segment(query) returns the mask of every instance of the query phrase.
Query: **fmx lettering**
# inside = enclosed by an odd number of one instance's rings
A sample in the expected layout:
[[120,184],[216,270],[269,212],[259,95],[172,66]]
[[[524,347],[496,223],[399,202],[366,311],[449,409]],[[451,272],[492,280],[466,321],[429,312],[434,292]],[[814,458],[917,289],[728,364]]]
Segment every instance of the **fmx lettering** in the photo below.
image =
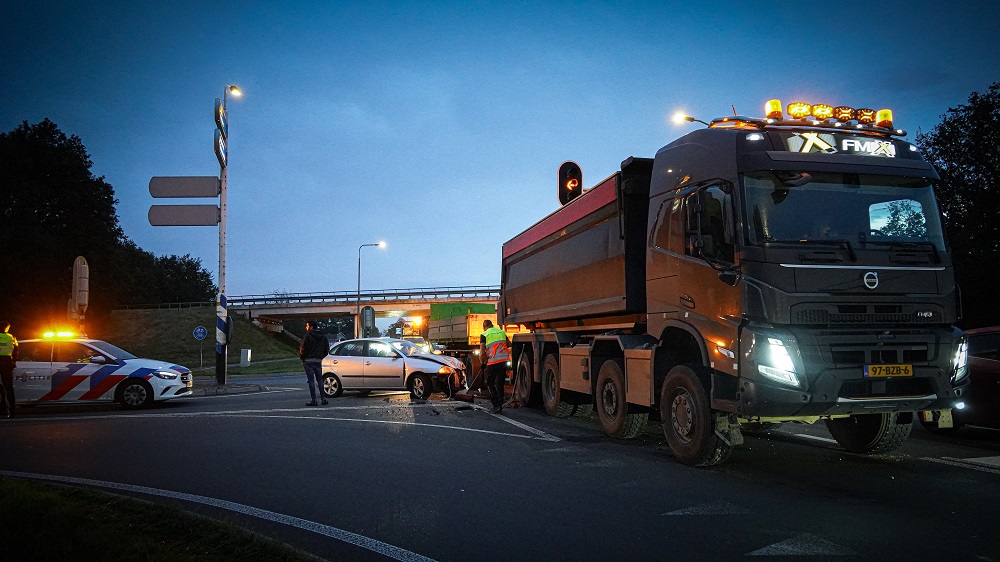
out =
[[895,145],[888,141],[851,139],[844,139],[842,142],[842,149],[846,152],[864,153],[871,156],[896,157]]

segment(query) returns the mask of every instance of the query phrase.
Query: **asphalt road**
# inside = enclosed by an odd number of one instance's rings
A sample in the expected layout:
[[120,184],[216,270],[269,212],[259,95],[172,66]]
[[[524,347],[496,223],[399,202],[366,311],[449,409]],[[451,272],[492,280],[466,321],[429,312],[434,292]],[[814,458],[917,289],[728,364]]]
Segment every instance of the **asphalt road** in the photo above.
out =
[[252,392],[210,393],[131,413],[110,405],[19,409],[18,419],[0,422],[0,474],[68,482],[174,504],[272,536],[322,558],[334,560],[717,560],[738,558],[792,560],[1000,560],[1000,432],[966,427],[955,437],[939,437],[916,426],[908,442],[897,453],[869,458],[846,453],[835,444],[823,426],[792,425],[758,436],[750,436],[724,466],[698,469],[681,465],[671,457],[654,425],[636,440],[616,441],[604,437],[595,419],[554,419],[537,409],[507,409],[499,416],[467,403],[441,400],[411,402],[406,394],[345,395],[320,408],[305,407],[308,395],[302,375],[240,379]]

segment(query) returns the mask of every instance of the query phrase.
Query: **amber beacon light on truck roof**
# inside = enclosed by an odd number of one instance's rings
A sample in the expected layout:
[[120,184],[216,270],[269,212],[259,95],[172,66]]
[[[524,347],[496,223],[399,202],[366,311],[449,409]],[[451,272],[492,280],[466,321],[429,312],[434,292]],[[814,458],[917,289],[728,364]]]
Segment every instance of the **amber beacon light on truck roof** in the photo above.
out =
[[[907,131],[893,128],[893,115],[890,109],[853,108],[846,106],[833,106],[826,104],[812,104],[804,102],[793,102],[784,107],[780,99],[771,99],[764,104],[765,118],[737,116],[718,118],[706,124],[711,128],[756,128],[797,126],[826,127],[894,136],[905,136]],[[689,121],[705,122],[679,113],[675,118],[676,122]]]

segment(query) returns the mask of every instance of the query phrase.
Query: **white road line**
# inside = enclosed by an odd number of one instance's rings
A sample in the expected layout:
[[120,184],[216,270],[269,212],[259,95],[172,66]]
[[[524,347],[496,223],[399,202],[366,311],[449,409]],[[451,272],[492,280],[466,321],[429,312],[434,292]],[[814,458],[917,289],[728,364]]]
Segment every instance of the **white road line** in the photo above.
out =
[[[96,420],[151,419],[221,417],[318,420],[401,425],[409,425],[417,427],[427,427],[486,434],[517,438],[558,442],[559,438],[501,416],[496,416],[534,435],[526,435],[463,427],[393,420],[381,420],[335,417],[321,415],[322,411],[311,408],[297,408],[293,409],[247,410],[235,410],[211,412],[138,413],[86,416],[55,416],[28,420],[23,417],[15,421],[23,423],[29,421],[65,421]],[[318,414],[306,416],[274,415],[285,413],[305,413]],[[368,409],[348,407],[342,409]]]
[[747,553],[747,556],[804,556],[808,555],[817,556],[849,556],[858,554],[843,546],[823,539],[810,533],[806,533],[793,538],[779,542],[757,550]]
[[978,459],[962,459],[947,457],[939,458],[927,457],[923,457],[922,460],[958,467],[971,469],[983,472],[1000,475],[1000,469],[993,467],[981,462],[976,462]]
[[361,535],[311,521],[242,504],[208,497],[141,486],[63,476],[4,471],[0,471],[0,475],[15,478],[76,484],[133,492],[182,500],[223,509],[298,528],[348,543],[399,561],[434,562],[431,558]]
[[785,435],[818,441],[835,444],[838,442],[833,439],[810,435],[806,434],[802,434],[786,432],[779,432]]
[[[502,420],[519,428],[539,436],[540,439],[553,442],[559,442],[561,439],[542,431],[512,419],[508,417],[495,414],[490,414],[496,418]],[[486,410],[486,408],[477,406],[478,409]]]

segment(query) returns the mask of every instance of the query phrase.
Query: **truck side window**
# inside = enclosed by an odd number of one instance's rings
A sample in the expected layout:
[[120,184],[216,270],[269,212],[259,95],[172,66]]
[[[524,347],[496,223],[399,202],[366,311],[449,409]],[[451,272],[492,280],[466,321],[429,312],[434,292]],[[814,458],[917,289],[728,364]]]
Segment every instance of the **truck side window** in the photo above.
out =
[[684,207],[684,198],[675,198],[666,200],[661,203],[653,239],[654,246],[667,251],[679,252],[683,251],[684,215],[680,212]]
[[735,248],[732,204],[732,195],[723,190],[720,186],[712,186],[687,196],[685,202],[687,209],[687,230],[689,238],[693,237],[702,244],[699,250],[694,249],[692,244],[687,245],[686,253],[690,255],[701,255],[710,259],[731,263],[735,262]]

